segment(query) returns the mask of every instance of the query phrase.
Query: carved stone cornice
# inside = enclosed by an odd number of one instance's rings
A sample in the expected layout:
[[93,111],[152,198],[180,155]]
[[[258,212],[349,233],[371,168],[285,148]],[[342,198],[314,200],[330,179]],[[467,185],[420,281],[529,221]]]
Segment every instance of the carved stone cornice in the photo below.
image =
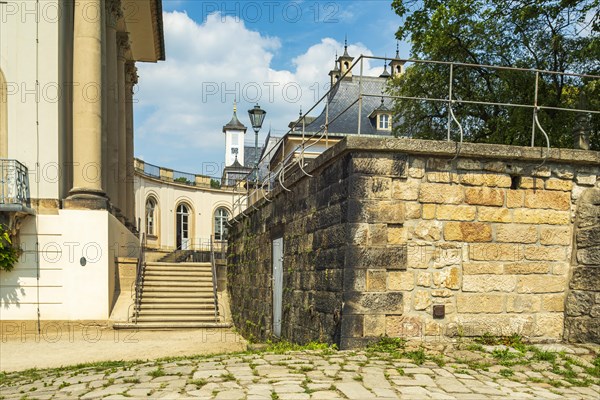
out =
[[118,20],[122,18],[123,14],[121,6],[121,0],[106,0],[105,3],[106,11],[106,15],[107,25],[111,28],[116,28]]

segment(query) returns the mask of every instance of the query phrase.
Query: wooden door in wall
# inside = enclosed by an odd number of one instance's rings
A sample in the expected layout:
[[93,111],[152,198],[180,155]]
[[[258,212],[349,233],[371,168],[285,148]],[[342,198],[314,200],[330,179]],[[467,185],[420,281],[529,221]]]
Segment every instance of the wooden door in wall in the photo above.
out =
[[274,239],[272,244],[273,280],[272,288],[273,292],[273,332],[274,336],[279,337],[281,336],[282,308],[283,278],[283,238]]

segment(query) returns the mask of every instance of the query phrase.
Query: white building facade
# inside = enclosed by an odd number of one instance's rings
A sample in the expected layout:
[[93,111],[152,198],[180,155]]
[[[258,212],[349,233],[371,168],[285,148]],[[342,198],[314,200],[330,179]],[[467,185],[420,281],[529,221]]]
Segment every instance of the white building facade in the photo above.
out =
[[135,204],[133,182],[133,86],[137,83],[136,62],[156,62],[165,58],[162,25],[162,5],[160,0],[81,0],[77,1],[45,0],[0,3],[0,125],[0,157],[2,161],[2,196],[0,202],[0,216],[14,243],[23,251],[12,272],[0,270],[0,318],[2,322],[13,320],[107,320],[116,298],[116,257],[137,256],[140,242],[135,235]]
[[227,238],[228,222],[235,214],[234,204],[247,192],[239,186],[228,186],[217,179],[205,176],[178,172],[167,168],[155,166],[135,159],[135,208],[140,231],[146,234],[148,249],[169,252],[176,250],[210,250],[211,243],[220,249]]

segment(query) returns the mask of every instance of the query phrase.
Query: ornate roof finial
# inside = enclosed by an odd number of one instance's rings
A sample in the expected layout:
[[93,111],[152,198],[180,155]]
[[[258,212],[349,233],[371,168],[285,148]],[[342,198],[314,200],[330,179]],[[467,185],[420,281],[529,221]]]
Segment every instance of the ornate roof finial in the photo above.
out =
[[387,55],[386,53],[386,58],[384,60],[384,70],[380,76],[380,77],[385,78],[389,78],[391,76],[387,70]]
[[347,34],[345,35],[345,39],[344,52],[343,57],[350,57],[348,53],[348,51]]
[[235,115],[236,112],[237,114],[237,99],[234,99],[233,111]]
[[397,41],[396,52],[396,59],[399,59],[400,58],[399,51],[399,41]]

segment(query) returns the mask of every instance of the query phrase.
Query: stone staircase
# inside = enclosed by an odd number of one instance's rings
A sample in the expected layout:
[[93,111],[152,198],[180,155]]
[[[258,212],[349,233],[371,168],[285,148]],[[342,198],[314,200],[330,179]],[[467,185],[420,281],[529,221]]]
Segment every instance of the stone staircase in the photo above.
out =
[[186,261],[193,253],[193,251],[189,250],[176,250],[166,255],[159,260],[159,262],[168,263],[180,263]]
[[224,322],[221,316],[215,317],[215,301],[213,289],[213,281],[211,263],[147,262],[143,280],[141,300],[139,310],[132,307],[132,313],[139,311],[137,323],[115,324],[114,329],[162,329],[230,327],[230,324]]

